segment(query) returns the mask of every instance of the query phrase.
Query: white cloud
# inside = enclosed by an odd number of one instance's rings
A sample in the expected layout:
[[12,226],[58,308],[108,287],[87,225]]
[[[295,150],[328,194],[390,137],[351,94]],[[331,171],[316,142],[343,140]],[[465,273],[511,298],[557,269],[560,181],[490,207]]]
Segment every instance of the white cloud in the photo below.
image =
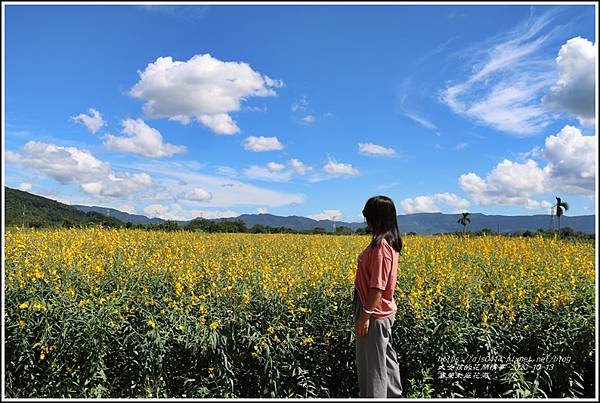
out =
[[359,143],[359,153],[364,154],[362,155],[392,156],[396,154],[395,150],[392,148],[386,148],[382,146],[370,143]]
[[235,168],[228,166],[217,166],[216,169],[217,174],[229,177],[237,177],[239,176],[238,172]]
[[282,171],[285,167],[285,165],[278,163],[274,162],[270,162],[266,164],[267,168],[271,171],[277,172]]
[[320,213],[312,215],[308,215],[307,217],[315,220],[332,220],[339,221],[343,216],[342,212],[339,210],[332,209],[334,210],[325,210]]
[[23,155],[9,151],[6,152],[7,160],[31,168],[38,170],[64,184],[77,184],[94,181],[101,177],[107,176],[111,171],[110,164],[97,160],[89,151],[80,149],[73,147],[64,147],[46,143],[34,141],[29,141],[22,148]]
[[558,134],[549,136],[545,139],[545,146],[542,152],[547,163],[542,169],[535,160],[529,159],[524,163],[515,162],[505,159],[494,168],[484,179],[472,172],[460,176],[459,184],[464,191],[470,194],[476,204],[484,205],[499,204],[522,205],[528,208],[547,208],[546,203],[531,199],[532,196],[553,193],[564,195],[590,195],[595,193],[595,177],[597,148],[595,136],[584,136],[577,128],[566,125]]
[[408,198],[401,200],[400,204],[403,210],[407,214],[421,213],[428,212],[438,212],[442,211],[438,205],[438,203],[442,203],[450,208],[450,211],[454,213],[464,211],[470,206],[470,202],[467,200],[460,197],[455,194],[446,192],[447,193],[439,193],[432,195],[423,195],[412,198]]
[[308,102],[306,96],[303,96],[299,101],[291,105],[291,109],[293,112],[304,111],[305,111],[308,105]]
[[551,62],[539,55],[543,53],[545,47],[552,43],[558,28],[549,30],[553,12],[552,10],[541,16],[531,18],[513,30],[490,40],[486,43],[480,43],[473,49],[461,52],[472,57],[472,72],[466,79],[448,86],[441,94],[440,99],[456,113],[498,130],[523,136],[538,133],[548,125],[552,117],[543,106],[540,96],[556,81]]
[[30,191],[32,187],[32,184],[28,182],[24,182],[20,184],[18,188],[20,190],[26,192]]
[[461,142],[463,143],[458,143],[455,147],[456,150],[461,150],[467,147],[468,145],[468,143],[466,142]]
[[307,167],[303,162],[297,159],[291,159],[287,162],[292,168],[296,174],[303,175],[305,175],[307,171],[312,170],[312,168],[311,167]]
[[293,172],[291,171],[284,172],[278,171],[274,171],[268,168],[262,167],[256,165],[252,165],[251,167],[244,169],[243,174],[248,178],[264,180],[270,181],[285,182],[290,180],[292,176]]
[[257,208],[257,213],[261,214],[265,214],[269,211],[268,210],[267,208],[259,208],[261,207]]
[[236,123],[231,117],[230,115],[223,113],[219,114],[211,115],[200,115],[199,118],[200,122],[211,129],[214,132],[218,134],[230,135],[235,134],[240,132],[240,130]]
[[276,137],[251,136],[244,139],[243,146],[245,150],[256,152],[263,152],[268,151],[279,150],[283,149],[283,146]]
[[191,201],[196,201],[200,202],[209,201],[212,197],[211,193],[201,188],[193,188],[180,193],[179,193],[178,197],[181,199]]
[[539,194],[544,192],[544,174],[535,161],[529,160],[522,164],[505,159],[494,168],[485,180],[473,173],[462,175],[459,179],[459,184],[463,190],[471,195],[476,204],[486,205],[495,204],[519,204],[528,206],[535,204],[528,197],[534,194]]
[[595,123],[595,99],[596,77],[595,69],[597,54],[597,45],[588,40],[578,36],[569,40],[561,47],[556,61],[559,71],[559,79],[543,100],[547,105],[554,109],[567,112],[577,117],[582,125],[593,127]]
[[322,168],[326,173],[334,175],[358,175],[359,173],[358,169],[352,167],[352,165],[347,163],[338,163],[334,158],[329,158],[327,164]]
[[142,192],[149,189],[152,184],[152,179],[147,173],[137,173],[133,174],[127,173],[111,173],[106,177],[94,182],[91,182],[80,184],[83,191],[89,194],[100,196],[117,197],[122,197]]
[[544,168],[545,180],[545,187],[552,191],[575,195],[591,195],[595,193],[595,174],[597,162],[597,147],[596,136],[584,136],[579,129],[572,126],[566,125],[558,134],[547,137],[545,141],[544,156],[548,163]]
[[106,124],[102,118],[101,113],[91,107],[89,110],[90,115],[80,114],[76,116],[72,116],[71,120],[78,122],[78,121],[83,122],[89,131],[94,134],[103,126]]
[[402,112],[405,116],[418,123],[424,127],[428,129],[435,130],[437,130],[437,126],[429,120],[425,118],[417,113],[413,111],[410,111],[404,108],[402,108]]
[[517,153],[518,158],[523,159],[521,160],[535,159],[539,159],[543,157],[543,150],[540,146],[535,146],[530,150],[526,152],[523,152]]
[[316,120],[315,116],[313,115],[307,115],[303,117],[302,120],[305,124],[311,124],[315,122]]
[[129,214],[135,214],[135,207],[126,204],[124,205],[120,205],[117,209],[117,210],[128,213]]
[[213,195],[209,201],[197,202],[212,207],[227,207],[239,205],[253,205],[273,207],[303,203],[305,199],[304,194],[281,192],[245,183],[233,178],[208,175],[199,173],[173,161],[153,162],[136,163],[130,167],[155,174],[162,187],[161,191],[155,195],[148,195],[147,200],[176,200],[173,196],[194,187],[202,188]]
[[263,97],[276,95],[275,88],[282,87],[284,82],[275,80],[252,69],[246,62],[223,62],[207,54],[193,56],[187,61],[173,61],[173,57],[158,57],[154,63],[148,64],[144,71],[139,71],[140,80],[131,89],[129,95],[146,101],[142,109],[149,118],[171,118],[186,124],[193,118],[207,126],[216,133],[231,134],[240,130],[228,114],[240,110],[240,103],[250,97]]
[[22,148],[23,155],[7,151],[7,160],[39,171],[49,176],[63,184],[78,184],[84,192],[92,195],[118,197],[140,192],[148,189],[152,184],[152,178],[145,173],[133,174],[121,172],[113,172],[110,164],[96,159],[89,151],[71,147],[58,146],[51,144],[33,141],[29,141]]
[[225,218],[236,217],[240,215],[238,212],[231,210],[216,211],[198,210],[192,210],[190,219],[201,217],[200,218],[208,219]]
[[201,210],[187,209],[179,204],[178,203],[174,203],[167,205],[157,203],[149,205],[144,208],[144,213],[152,218],[155,217],[166,220],[183,221],[187,221],[198,218],[211,219],[233,217],[239,216],[239,213],[232,210],[225,210],[221,211],[217,210]]
[[145,214],[152,218],[160,218],[166,220],[172,220],[181,221],[186,220],[186,217],[182,207],[177,203],[167,206],[160,204],[153,204],[146,206],[143,210]]
[[107,134],[104,138],[103,144],[109,149],[116,151],[140,154],[149,157],[164,157],[179,153],[183,153],[187,151],[186,146],[180,146],[164,143],[161,133],[157,130],[149,126],[141,119],[125,119],[122,123],[124,133],[127,137],[120,137]]

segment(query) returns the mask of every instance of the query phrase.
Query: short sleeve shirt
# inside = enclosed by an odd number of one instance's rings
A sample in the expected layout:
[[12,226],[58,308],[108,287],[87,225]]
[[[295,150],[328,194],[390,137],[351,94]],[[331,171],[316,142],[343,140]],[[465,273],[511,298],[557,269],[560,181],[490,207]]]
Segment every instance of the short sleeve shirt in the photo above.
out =
[[357,258],[357,270],[355,280],[355,286],[358,292],[362,305],[365,306],[369,288],[376,288],[383,291],[381,302],[374,310],[373,316],[379,318],[383,318],[396,314],[397,308],[394,298],[394,291],[396,287],[398,258],[398,252],[393,249],[383,237],[378,248],[367,247]]

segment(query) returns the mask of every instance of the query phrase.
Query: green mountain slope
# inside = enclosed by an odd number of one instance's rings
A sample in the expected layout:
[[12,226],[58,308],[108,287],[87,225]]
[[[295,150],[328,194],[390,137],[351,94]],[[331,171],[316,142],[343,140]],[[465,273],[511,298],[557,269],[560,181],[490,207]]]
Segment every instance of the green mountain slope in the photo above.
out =
[[4,202],[5,220],[5,226],[23,226],[27,227],[40,224],[44,226],[60,226],[65,223],[79,224],[92,223],[100,223],[109,222],[113,225],[123,225],[122,222],[114,218],[110,218],[96,212],[83,212],[73,207],[56,201],[8,187],[5,187],[5,198]]

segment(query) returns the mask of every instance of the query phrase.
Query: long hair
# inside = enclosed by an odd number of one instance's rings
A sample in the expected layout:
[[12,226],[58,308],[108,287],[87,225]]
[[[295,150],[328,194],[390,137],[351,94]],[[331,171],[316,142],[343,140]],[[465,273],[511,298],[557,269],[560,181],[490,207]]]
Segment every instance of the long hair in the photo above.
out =
[[380,245],[381,239],[385,239],[399,254],[402,248],[402,241],[397,222],[396,208],[392,200],[386,196],[379,195],[370,198],[366,203],[362,212],[367,221],[367,223],[371,228],[372,234],[371,247],[376,248]]

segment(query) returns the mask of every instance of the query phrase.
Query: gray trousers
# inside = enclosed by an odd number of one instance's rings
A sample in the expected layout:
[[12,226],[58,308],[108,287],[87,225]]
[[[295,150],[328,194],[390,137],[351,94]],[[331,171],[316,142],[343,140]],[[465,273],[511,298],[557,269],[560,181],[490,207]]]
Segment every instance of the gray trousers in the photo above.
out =
[[[396,315],[382,319],[371,316],[369,320],[369,328],[367,336],[356,336],[356,361],[360,391],[359,398],[371,397],[378,398],[396,398],[403,397],[400,373],[396,353],[392,347],[392,327]],[[357,291],[355,288],[353,304],[353,318],[355,324],[362,309],[362,305]]]

